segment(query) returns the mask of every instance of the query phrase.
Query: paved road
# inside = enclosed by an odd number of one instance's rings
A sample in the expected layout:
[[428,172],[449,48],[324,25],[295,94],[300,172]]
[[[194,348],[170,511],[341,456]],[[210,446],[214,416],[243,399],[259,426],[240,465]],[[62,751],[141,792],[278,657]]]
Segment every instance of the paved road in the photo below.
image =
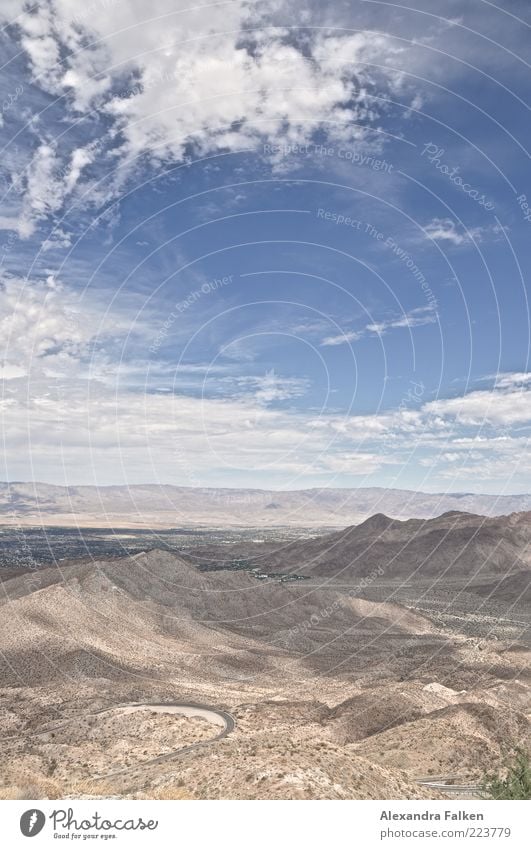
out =
[[416,779],[416,783],[422,786],[452,794],[460,796],[466,795],[478,798],[483,788],[481,784],[458,784],[448,783],[455,780],[455,776],[436,776],[438,777],[422,778]]
[[230,713],[207,705],[184,702],[168,702],[166,703],[132,703],[102,710],[97,712],[99,714],[110,711],[123,709],[130,710],[149,708],[163,712],[174,713],[187,716],[200,716],[221,727],[219,733],[207,740],[197,742],[173,751],[119,770],[96,776],[92,776],[93,779],[100,779],[123,775],[139,769],[179,757],[193,750],[209,745],[224,738],[234,730],[236,724],[234,718]]
[[208,719],[208,715],[213,715],[210,721],[223,726],[225,732],[219,736],[225,736],[235,729],[235,720],[229,713],[210,706],[186,702],[148,703],[126,703],[103,708],[92,712],[74,715],[41,729],[3,737],[3,743],[10,740],[14,741],[44,735],[61,728],[70,723],[80,719],[98,716],[102,714],[119,710],[139,709],[143,707],[158,708],[159,712],[178,713],[189,716],[200,715]]
[[142,703],[128,703],[100,709],[94,712],[73,716],[38,731],[34,731],[4,739],[23,739],[47,734],[81,718],[99,716],[103,714],[119,711],[128,712],[145,708],[150,708],[157,711],[178,714],[186,716],[200,716],[220,728],[219,732],[210,739],[198,742],[152,759],[140,762],[133,766],[110,773],[91,777],[95,778],[106,778],[127,773],[139,768],[181,756],[195,749],[209,745],[224,738],[235,729],[235,719],[230,713],[208,705],[186,702],[168,702],[164,703],[152,702]]

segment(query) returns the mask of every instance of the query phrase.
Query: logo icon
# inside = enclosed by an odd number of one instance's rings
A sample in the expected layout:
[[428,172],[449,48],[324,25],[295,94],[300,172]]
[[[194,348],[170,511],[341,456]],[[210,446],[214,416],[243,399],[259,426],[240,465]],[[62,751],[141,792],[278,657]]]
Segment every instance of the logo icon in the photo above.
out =
[[23,835],[27,837],[33,837],[40,833],[45,824],[46,818],[44,813],[37,809],[30,809],[22,814],[20,821],[20,828]]

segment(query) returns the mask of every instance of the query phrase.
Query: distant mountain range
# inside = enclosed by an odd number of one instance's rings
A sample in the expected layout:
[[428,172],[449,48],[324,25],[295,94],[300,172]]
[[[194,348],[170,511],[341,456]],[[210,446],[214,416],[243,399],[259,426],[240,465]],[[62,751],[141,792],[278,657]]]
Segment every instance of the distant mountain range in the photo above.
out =
[[161,528],[191,526],[273,527],[278,526],[321,527],[343,527],[361,522],[378,512],[397,519],[429,519],[450,511],[468,512],[488,516],[495,516],[530,510],[531,495],[491,495],[468,493],[428,493],[406,490],[378,488],[338,489],[330,488],[283,491],[248,489],[182,487],[173,485],[59,486],[42,483],[15,482],[0,484],[0,524],[84,526],[144,527]]

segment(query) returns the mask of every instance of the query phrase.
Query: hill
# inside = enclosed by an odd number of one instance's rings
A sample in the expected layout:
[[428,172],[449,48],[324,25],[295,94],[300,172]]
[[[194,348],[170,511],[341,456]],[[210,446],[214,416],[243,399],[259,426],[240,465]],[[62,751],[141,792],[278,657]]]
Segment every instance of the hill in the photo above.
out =
[[[438,798],[438,793],[419,786],[414,779],[435,766],[475,780],[488,768],[498,767],[511,746],[528,740],[529,687],[522,670],[528,655],[523,646],[509,641],[470,638],[455,625],[451,632],[417,605],[359,598],[355,584],[324,587],[311,581],[283,582],[276,578],[258,580],[248,571],[202,572],[172,552],[154,550],[128,557],[71,563],[14,576],[3,582],[0,606],[0,711],[3,733],[0,743],[0,799],[114,795],[132,798]],[[210,705],[230,712],[237,727],[225,739],[207,743],[219,730],[206,727],[204,718],[169,715],[149,707],[177,703]],[[359,539],[383,535],[402,541],[403,527],[379,515],[360,528]],[[518,535],[526,533],[520,518],[510,517]],[[477,517],[462,517],[463,528],[476,527]],[[181,748],[195,747],[180,758]]]
[[439,640],[429,620],[397,606],[358,600],[331,589],[310,589],[300,584],[283,584],[275,580],[260,582],[246,572],[202,573],[170,552],[154,550],[134,557],[44,569],[5,581],[0,608],[5,615],[0,618],[0,677],[15,684],[18,675],[33,682],[49,682],[64,675],[99,675],[118,679],[147,665],[159,675],[175,671],[191,648],[202,665],[201,673],[219,679],[234,672],[234,666],[274,673],[277,667],[294,656],[296,666],[323,668],[340,660],[352,671],[364,664],[364,645],[371,641],[371,657],[385,659],[394,641],[416,634],[420,643],[428,636],[430,646]]
[[531,512],[502,517],[487,518],[471,514],[452,511],[434,519],[401,521],[378,514],[355,526],[317,538],[293,542],[259,558],[251,558],[262,570],[351,579],[365,578],[376,575],[387,578],[410,580],[425,578],[439,581],[457,577],[470,579],[492,575],[506,576],[528,571],[531,560]]

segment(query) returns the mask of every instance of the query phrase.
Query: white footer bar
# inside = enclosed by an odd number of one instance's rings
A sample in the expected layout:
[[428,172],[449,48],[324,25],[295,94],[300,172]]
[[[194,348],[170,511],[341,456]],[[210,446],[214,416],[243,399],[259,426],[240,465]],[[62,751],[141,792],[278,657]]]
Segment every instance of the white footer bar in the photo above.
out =
[[0,801],[1,843],[7,847],[31,846],[35,848],[80,845],[128,847],[193,847],[199,849],[282,849],[289,847],[309,849],[385,847],[458,847],[487,845],[497,847],[524,847],[528,844],[530,802],[439,801],[154,801],[84,800]]

